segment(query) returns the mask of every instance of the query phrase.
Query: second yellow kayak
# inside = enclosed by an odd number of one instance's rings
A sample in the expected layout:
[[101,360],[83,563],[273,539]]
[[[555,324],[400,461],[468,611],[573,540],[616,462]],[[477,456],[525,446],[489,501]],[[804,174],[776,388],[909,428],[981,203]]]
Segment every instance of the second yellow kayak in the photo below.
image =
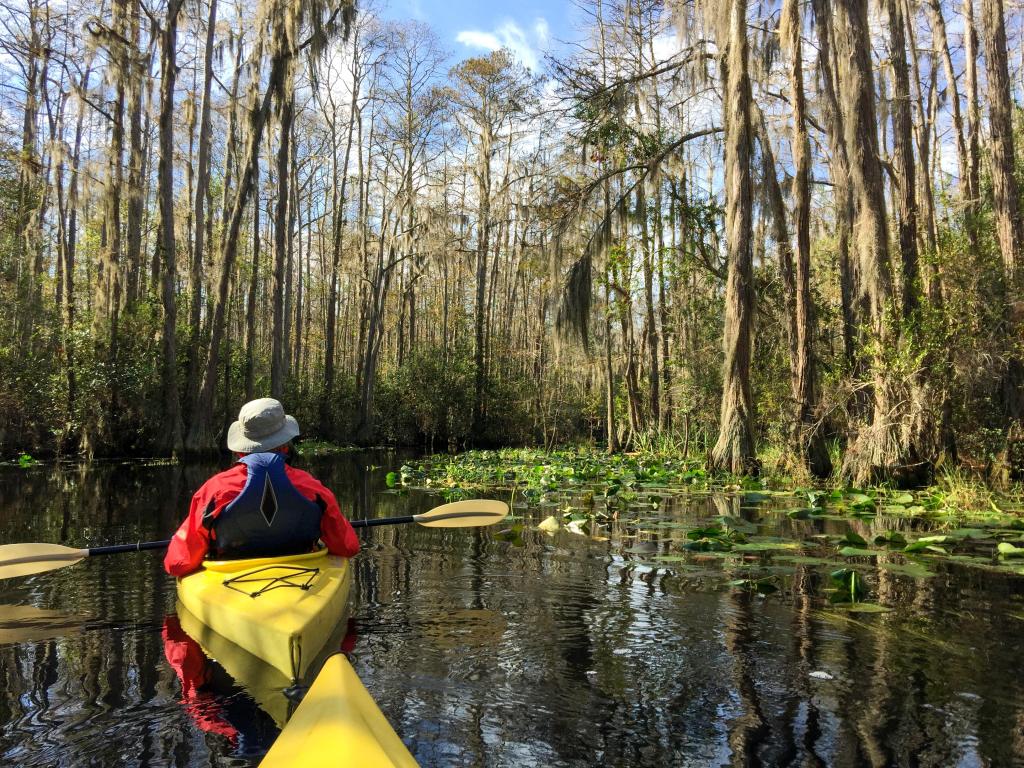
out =
[[262,762],[259,768],[357,768],[416,768],[417,763],[378,707],[343,654],[337,654],[329,658],[299,706]]

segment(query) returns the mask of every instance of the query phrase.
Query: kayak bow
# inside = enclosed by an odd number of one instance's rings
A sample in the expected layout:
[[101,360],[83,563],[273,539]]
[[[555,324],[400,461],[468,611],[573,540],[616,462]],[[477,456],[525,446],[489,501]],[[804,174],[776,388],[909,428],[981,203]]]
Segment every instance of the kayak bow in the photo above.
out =
[[336,654],[329,658],[296,711],[261,763],[259,768],[356,768],[416,768],[417,763],[378,707],[343,654]]

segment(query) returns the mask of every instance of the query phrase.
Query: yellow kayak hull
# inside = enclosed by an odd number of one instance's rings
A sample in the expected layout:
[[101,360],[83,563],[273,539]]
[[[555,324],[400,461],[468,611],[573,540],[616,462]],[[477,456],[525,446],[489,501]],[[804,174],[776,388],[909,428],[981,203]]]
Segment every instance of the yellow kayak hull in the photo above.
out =
[[358,766],[362,768],[416,768],[416,762],[363,685],[344,655],[337,654],[329,658],[294,714],[261,763],[261,768],[346,768]]
[[329,555],[323,551],[282,557],[224,561],[206,561],[202,569],[177,581],[178,600],[194,618],[213,631],[279,671],[290,680],[302,679],[344,616],[351,580],[349,560]]
[[177,615],[182,629],[194,640],[198,642],[206,656],[216,660],[233,679],[240,686],[250,695],[263,711],[269,714],[279,728],[283,728],[294,708],[284,691],[293,683],[283,673],[215,632],[192,615],[179,601],[177,605]]

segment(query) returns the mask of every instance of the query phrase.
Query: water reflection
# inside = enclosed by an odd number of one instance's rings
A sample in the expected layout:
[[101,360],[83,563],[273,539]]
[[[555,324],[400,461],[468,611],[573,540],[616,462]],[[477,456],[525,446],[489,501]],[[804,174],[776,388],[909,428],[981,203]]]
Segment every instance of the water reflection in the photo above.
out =
[[[356,669],[419,761],[425,766],[1024,765],[1023,614],[1020,576],[945,561],[933,566],[930,579],[882,568],[866,575],[872,599],[892,610],[884,614],[849,614],[828,603],[829,568],[793,556],[705,554],[674,560],[688,528],[725,514],[755,525],[760,535],[803,538],[847,531],[849,521],[792,519],[772,504],[706,495],[661,500],[658,510],[624,512],[591,536],[541,533],[534,525],[551,510],[491,530],[460,530],[384,526],[364,533],[365,552],[356,560],[353,605]],[[175,589],[152,552],[91,559],[71,568],[0,584],[0,763],[33,766],[256,765],[285,717],[272,689],[240,684],[241,668],[204,659],[198,684],[182,683],[180,657],[166,655],[167,618],[175,615]],[[114,465],[37,469],[0,473],[1,542],[44,541],[81,545],[164,538],[182,518],[191,492],[218,467],[210,465]],[[378,453],[320,460],[313,467],[355,517],[417,513],[441,502],[434,496],[385,492],[384,476],[401,458]],[[778,590],[766,596],[727,586],[728,581],[768,574]],[[866,539],[878,532],[871,522],[854,522]],[[658,518],[666,526],[636,525],[641,515]]]

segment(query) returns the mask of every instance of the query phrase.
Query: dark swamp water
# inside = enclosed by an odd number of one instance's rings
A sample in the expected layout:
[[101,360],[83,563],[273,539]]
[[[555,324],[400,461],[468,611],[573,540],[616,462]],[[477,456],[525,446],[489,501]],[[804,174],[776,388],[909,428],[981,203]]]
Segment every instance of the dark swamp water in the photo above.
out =
[[[684,530],[725,513],[755,524],[759,535],[796,539],[846,531],[854,523],[838,520],[796,521],[776,498],[749,505],[736,498],[704,494],[674,498],[632,519],[621,519],[589,536],[535,529],[548,512],[530,511],[516,524],[484,530],[379,527],[363,532],[351,602],[354,667],[419,762],[425,766],[608,766],[827,765],[1024,766],[1024,575],[950,561],[931,566],[927,575],[898,567],[865,569],[867,595],[888,613],[838,611],[827,599],[830,568],[804,552],[672,555]],[[0,764],[26,766],[241,766],[257,764],[279,731],[274,719],[217,662],[207,662],[200,692],[187,696],[164,648],[174,627],[175,589],[155,553],[95,558],[58,571],[0,583]],[[40,541],[82,546],[166,538],[184,514],[190,494],[216,467],[132,464],[0,470],[0,542]],[[344,511],[354,518],[421,512],[443,501],[424,492],[393,493],[385,488],[385,475],[401,458],[380,453],[301,461],[335,490]],[[772,582],[770,595],[729,584],[749,575]]]

